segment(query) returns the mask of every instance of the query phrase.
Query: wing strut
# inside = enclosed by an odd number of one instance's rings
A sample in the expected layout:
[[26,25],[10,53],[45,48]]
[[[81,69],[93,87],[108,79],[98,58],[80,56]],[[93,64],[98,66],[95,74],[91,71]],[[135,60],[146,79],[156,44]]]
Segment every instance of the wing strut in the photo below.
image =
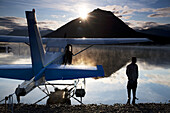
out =
[[87,47],[73,55],[74,56],[78,55],[79,54],[93,46],[94,45],[91,45]]

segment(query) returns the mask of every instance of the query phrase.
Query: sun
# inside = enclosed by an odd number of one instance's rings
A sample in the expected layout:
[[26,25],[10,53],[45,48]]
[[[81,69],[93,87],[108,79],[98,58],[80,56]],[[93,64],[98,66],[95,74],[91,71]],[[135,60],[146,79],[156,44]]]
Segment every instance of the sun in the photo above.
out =
[[79,16],[84,20],[86,20],[88,16],[88,12],[86,7],[84,6],[83,6],[79,8]]

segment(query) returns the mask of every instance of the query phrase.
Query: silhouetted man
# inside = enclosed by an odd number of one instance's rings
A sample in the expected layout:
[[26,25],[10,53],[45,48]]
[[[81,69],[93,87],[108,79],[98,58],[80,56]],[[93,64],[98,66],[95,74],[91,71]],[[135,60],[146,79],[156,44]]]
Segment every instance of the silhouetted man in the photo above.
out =
[[126,70],[126,74],[128,78],[127,90],[128,92],[128,99],[127,104],[130,104],[131,96],[131,90],[132,88],[133,95],[133,99],[132,104],[135,104],[135,99],[137,99],[136,96],[137,80],[138,78],[138,67],[136,63],[137,59],[136,61],[136,57],[132,57],[132,61],[131,64],[128,65]]

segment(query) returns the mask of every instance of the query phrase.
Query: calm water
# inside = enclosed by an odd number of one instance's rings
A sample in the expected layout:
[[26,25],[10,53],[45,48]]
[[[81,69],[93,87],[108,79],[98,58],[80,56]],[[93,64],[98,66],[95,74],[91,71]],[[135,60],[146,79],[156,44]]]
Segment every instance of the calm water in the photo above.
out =
[[[170,99],[170,57],[169,59],[170,53],[170,45],[166,46],[94,46],[81,54],[78,55],[73,58],[73,64],[78,65],[91,65],[89,66],[98,65],[103,65],[105,72],[105,78],[96,79],[90,78],[86,79],[86,95],[83,99],[84,104],[109,104],[111,105],[115,103],[126,103],[127,97],[127,93],[126,89],[127,79],[125,72],[126,71],[126,67],[130,62],[131,57],[134,56],[138,57],[139,75],[137,93],[138,100],[137,103],[142,103],[153,102],[160,103],[158,102],[168,103]],[[7,54],[3,53],[0,54],[0,64],[26,64],[24,63],[30,64],[31,62],[29,48],[24,45],[13,44],[9,46],[12,47],[12,53]],[[0,78],[0,100],[11,93],[13,93],[18,85],[24,81],[6,79]],[[33,103],[37,100],[46,95],[37,88],[24,97],[21,98],[21,102],[26,103]],[[74,46],[74,50],[73,53],[75,53],[87,46]],[[72,83],[75,81],[52,81],[52,83],[57,83],[61,82],[68,83]],[[45,104],[47,100],[43,100],[40,104]],[[72,104],[78,104],[76,101],[72,100]],[[49,87],[50,90],[53,91],[53,87]]]

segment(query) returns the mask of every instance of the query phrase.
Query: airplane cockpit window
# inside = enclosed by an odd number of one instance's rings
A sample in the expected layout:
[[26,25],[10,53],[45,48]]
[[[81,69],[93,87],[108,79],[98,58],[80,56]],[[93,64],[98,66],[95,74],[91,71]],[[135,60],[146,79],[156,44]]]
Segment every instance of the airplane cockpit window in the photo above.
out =
[[47,50],[49,52],[61,52],[59,50],[61,49],[54,47],[48,47]]
[[64,48],[61,48],[61,52],[63,53],[65,51]]
[[54,52],[52,53],[56,52],[60,52],[64,53],[65,51],[65,49],[64,48],[54,47],[46,47],[46,51],[49,52]]

